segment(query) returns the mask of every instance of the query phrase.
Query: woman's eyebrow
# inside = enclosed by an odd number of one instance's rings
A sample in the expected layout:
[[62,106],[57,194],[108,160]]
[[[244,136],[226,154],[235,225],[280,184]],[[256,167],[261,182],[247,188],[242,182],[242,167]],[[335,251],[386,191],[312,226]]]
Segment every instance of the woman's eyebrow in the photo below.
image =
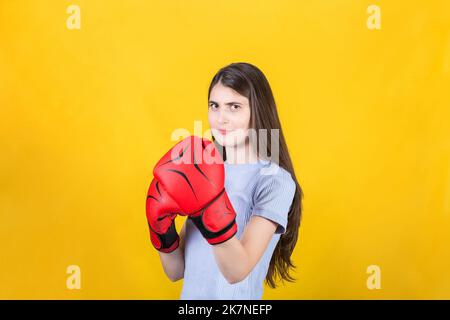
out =
[[[243,103],[239,102],[231,101],[233,102],[224,103],[227,105],[232,105],[237,104],[241,105]],[[218,105],[219,103],[216,102],[212,100],[210,100],[209,103],[214,103]]]

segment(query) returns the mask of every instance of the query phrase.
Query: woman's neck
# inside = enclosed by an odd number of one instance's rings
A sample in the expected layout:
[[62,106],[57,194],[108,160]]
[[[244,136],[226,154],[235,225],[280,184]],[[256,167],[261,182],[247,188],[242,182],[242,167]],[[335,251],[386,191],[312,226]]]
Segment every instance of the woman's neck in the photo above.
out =
[[230,147],[226,147],[226,163],[229,164],[241,164],[256,163],[258,162],[258,158],[254,151],[250,148],[249,149],[248,143],[238,146]]

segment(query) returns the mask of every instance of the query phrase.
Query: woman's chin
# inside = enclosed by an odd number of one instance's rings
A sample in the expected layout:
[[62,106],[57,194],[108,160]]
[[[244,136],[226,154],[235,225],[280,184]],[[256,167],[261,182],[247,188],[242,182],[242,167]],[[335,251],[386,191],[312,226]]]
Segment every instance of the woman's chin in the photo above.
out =
[[234,147],[235,147],[245,142],[245,138],[238,137],[232,136],[225,136],[218,134],[220,135],[215,136],[215,140],[223,147],[229,147],[227,148]]

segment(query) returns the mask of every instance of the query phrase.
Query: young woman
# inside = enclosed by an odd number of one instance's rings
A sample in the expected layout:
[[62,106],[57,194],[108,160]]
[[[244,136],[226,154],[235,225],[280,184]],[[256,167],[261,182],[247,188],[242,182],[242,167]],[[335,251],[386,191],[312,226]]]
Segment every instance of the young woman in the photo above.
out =
[[[208,244],[191,220],[187,219],[180,233],[179,247],[171,253],[159,252],[164,270],[170,279],[174,281],[184,278],[181,299],[262,299],[264,278],[270,287],[275,288],[277,279],[294,281],[289,269],[296,267],[292,264],[291,256],[297,241],[301,217],[303,193],[297,180],[282,131],[273,95],[269,84],[263,73],[256,67],[247,63],[233,63],[221,69],[213,78],[208,91],[209,108],[208,117],[214,142],[223,157],[225,172],[225,189],[236,213],[237,233],[227,241],[214,245]],[[270,136],[272,131],[278,133],[274,142]],[[256,139],[251,139],[250,132],[256,132]],[[261,139],[261,132],[266,133],[266,139]]]

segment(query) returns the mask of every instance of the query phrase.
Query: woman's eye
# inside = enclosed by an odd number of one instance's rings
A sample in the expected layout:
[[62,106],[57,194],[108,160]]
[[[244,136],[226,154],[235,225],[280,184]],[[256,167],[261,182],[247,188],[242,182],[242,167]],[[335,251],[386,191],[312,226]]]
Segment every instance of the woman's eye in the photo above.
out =
[[210,104],[209,107],[214,110],[215,110],[217,106],[214,104]]
[[238,110],[241,106],[236,104],[234,105],[232,105],[231,109],[234,110]]

